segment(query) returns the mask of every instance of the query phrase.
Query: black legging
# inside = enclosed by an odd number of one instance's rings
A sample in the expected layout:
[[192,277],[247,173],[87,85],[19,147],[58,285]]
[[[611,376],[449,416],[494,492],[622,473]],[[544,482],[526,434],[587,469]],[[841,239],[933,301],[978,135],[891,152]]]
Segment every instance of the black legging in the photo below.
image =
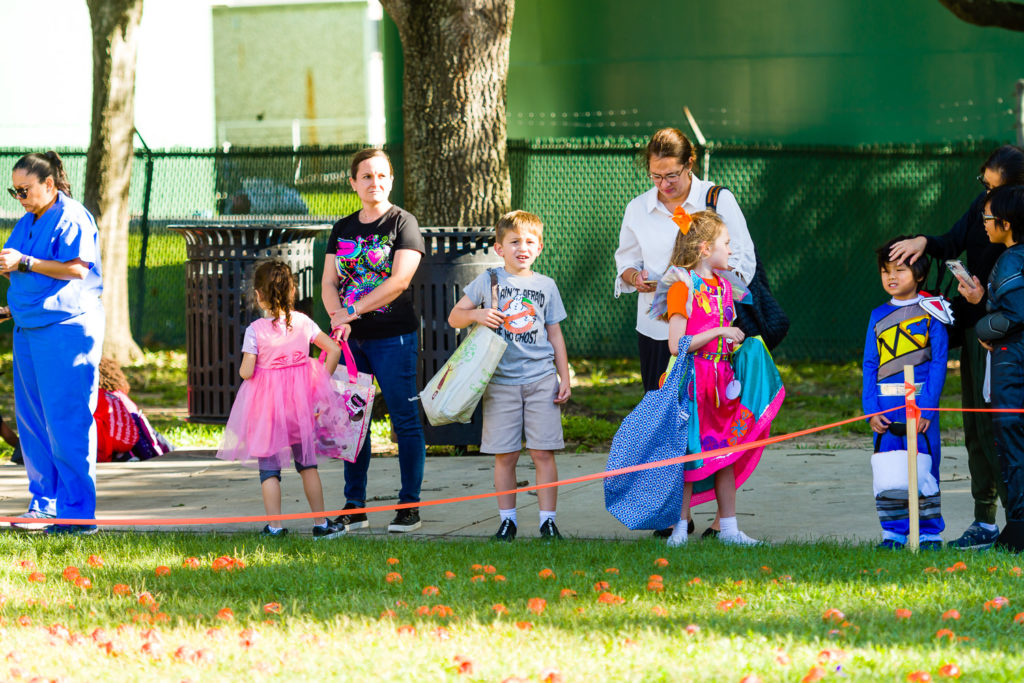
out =
[[656,340],[637,332],[642,383],[645,391],[657,390],[660,378],[665,371],[671,356],[667,340]]

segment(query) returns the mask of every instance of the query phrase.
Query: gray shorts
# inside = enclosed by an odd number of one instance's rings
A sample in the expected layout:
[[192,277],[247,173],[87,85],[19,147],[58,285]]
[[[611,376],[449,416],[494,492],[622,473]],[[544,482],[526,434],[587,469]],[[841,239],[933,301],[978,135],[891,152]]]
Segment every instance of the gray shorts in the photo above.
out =
[[552,374],[533,383],[523,385],[489,384],[482,398],[483,418],[480,452],[493,454],[517,452],[521,450],[525,431],[526,448],[538,450],[556,450],[564,447],[560,406],[553,402],[557,395],[558,383],[556,374]]

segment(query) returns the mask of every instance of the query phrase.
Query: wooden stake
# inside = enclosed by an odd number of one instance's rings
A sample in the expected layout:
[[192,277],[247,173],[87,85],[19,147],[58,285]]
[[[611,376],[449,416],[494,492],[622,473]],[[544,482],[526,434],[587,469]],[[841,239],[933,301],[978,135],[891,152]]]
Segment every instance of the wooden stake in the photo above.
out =
[[904,369],[907,427],[908,480],[908,496],[909,530],[907,544],[907,548],[914,552],[919,551],[920,533],[918,480],[917,463],[918,448],[917,439],[919,409],[916,404],[915,395],[914,372],[913,366],[905,364]]

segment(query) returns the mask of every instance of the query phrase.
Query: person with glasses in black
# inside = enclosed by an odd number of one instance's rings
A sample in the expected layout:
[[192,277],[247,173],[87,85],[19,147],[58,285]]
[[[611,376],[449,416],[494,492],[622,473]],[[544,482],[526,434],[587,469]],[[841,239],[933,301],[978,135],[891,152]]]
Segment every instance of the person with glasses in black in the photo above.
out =
[[[946,234],[935,236],[919,235],[893,244],[890,250],[890,260],[912,264],[924,254],[940,260],[955,259],[966,253],[967,268],[973,277],[970,283],[959,282],[958,291],[962,295],[953,299],[954,327],[950,335],[950,348],[961,344],[961,400],[964,409],[987,407],[983,393],[987,352],[979,343],[974,325],[987,313],[984,286],[997,260],[1005,250],[1005,245],[989,242],[983,219],[987,192],[1002,186],[1024,184],[1024,149],[1011,145],[1004,145],[994,151],[982,165],[977,179],[984,188],[963,215]],[[975,504],[974,520],[961,536],[948,544],[952,547],[962,549],[984,549],[990,547],[1000,535],[996,520],[997,500],[1006,503],[1006,486],[1000,467],[991,414],[964,412],[963,419],[972,493]]]
[[[656,390],[671,356],[668,343],[668,322],[650,317],[649,312],[658,280],[667,269],[679,229],[672,217],[679,209],[691,215],[707,208],[709,190],[716,186],[713,182],[700,179],[694,172],[695,152],[691,141],[677,128],[663,128],[653,134],[646,148],[647,175],[653,186],[627,204],[620,232],[619,245],[615,253],[616,271],[614,294],[638,292],[636,320],[642,382],[645,391]],[[733,194],[724,188],[718,195],[715,209],[727,226],[730,239],[729,271],[723,274],[733,287],[747,288],[754,276],[756,264],[754,247],[744,216]],[[670,536],[671,528],[655,532],[660,537]],[[704,535],[717,535],[718,529],[712,526]]]
[[93,414],[97,403],[99,367],[104,335],[104,310],[100,299],[102,283],[98,235],[94,217],[73,198],[61,158],[52,151],[25,155],[13,165],[11,194],[27,212],[15,225],[0,254],[0,272],[11,280],[6,299],[14,322],[13,344],[15,409],[31,499],[24,521],[11,525],[26,530],[45,528],[48,533],[93,534],[96,525],[58,525],[48,521],[54,518],[95,519],[96,500],[95,469],[97,449],[97,434]]

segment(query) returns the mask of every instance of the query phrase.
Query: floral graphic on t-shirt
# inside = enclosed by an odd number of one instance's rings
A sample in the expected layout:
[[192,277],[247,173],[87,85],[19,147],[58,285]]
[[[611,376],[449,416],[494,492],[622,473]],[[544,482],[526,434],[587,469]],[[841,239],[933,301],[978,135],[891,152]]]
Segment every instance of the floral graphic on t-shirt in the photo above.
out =
[[[336,252],[336,262],[339,278],[339,293],[342,305],[347,306],[352,305],[378,286],[391,274],[392,264],[390,258],[392,247],[390,238],[386,235],[369,235],[364,237],[358,237],[353,240],[342,238],[338,240]],[[383,312],[389,310],[387,304],[376,312]]]

